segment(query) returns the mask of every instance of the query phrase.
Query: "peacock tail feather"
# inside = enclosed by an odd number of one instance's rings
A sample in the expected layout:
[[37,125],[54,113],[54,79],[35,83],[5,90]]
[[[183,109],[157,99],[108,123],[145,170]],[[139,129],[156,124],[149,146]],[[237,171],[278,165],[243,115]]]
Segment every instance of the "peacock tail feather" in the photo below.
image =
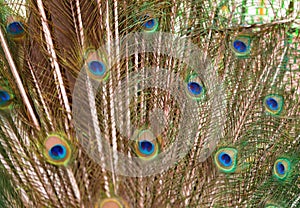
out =
[[0,207],[126,208],[151,207],[155,208],[250,207],[300,207],[300,13],[300,2],[296,0],[225,0],[221,1],[193,0],[148,1],[86,0],[46,0],[0,0],[0,186]]

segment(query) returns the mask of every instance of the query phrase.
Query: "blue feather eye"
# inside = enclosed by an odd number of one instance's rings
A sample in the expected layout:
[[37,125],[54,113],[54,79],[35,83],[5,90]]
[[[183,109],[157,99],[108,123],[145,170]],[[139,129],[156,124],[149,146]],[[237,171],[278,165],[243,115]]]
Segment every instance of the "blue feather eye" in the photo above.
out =
[[278,95],[269,95],[265,97],[263,101],[263,105],[264,105],[267,112],[273,115],[279,115],[283,108],[284,100],[282,96]]
[[2,110],[10,108],[12,103],[13,95],[9,93],[4,89],[0,88],[0,109]]
[[66,157],[67,152],[65,147],[63,145],[59,144],[57,144],[50,148],[49,153],[50,157],[55,160],[60,160]]
[[139,141],[138,147],[140,152],[145,155],[150,155],[154,152],[155,148],[155,144],[153,142],[145,140],[140,140],[142,141]]
[[247,51],[247,47],[246,43],[240,40],[235,40],[233,43],[233,45],[234,49],[241,53],[245,53]]
[[150,160],[156,157],[159,151],[159,145],[156,138],[150,130],[141,130],[141,131],[137,133],[135,145],[135,151],[138,157],[145,160]]
[[250,52],[251,37],[245,34],[241,34],[237,36],[236,36],[233,40],[230,46],[231,50],[236,54],[236,56],[240,57],[247,56]]
[[217,166],[220,170],[227,173],[231,173],[235,171],[237,164],[237,150],[233,148],[220,148],[215,155],[214,159]]
[[218,156],[218,160],[221,165],[225,167],[230,167],[232,164],[232,160],[231,156],[227,153],[225,152],[221,152]]
[[277,178],[282,179],[286,178],[290,171],[291,167],[290,167],[291,165],[289,160],[287,159],[277,159],[274,164],[273,171],[274,172],[274,176]]
[[60,136],[56,135],[51,135],[47,137],[44,143],[44,145],[45,149],[43,153],[49,163],[56,165],[67,165],[71,157],[71,148],[67,142]]
[[189,92],[196,96],[200,95],[202,93],[203,89],[203,88],[200,83],[194,82],[189,82],[187,85]]
[[278,110],[279,106],[277,101],[275,101],[277,100],[271,97],[266,99],[266,104],[270,110],[274,111]]
[[143,30],[146,32],[153,32],[157,30],[159,23],[157,19],[158,18],[153,18],[148,15],[146,15],[142,18],[141,18]]
[[205,89],[200,78],[196,75],[192,75],[187,79],[186,86],[186,91],[189,96],[190,97],[194,99],[198,100],[204,97]]
[[97,76],[103,76],[105,74],[106,68],[102,62],[98,61],[92,61],[88,63],[89,68],[90,72]]
[[15,38],[22,37],[25,33],[25,31],[22,23],[18,21],[14,21],[14,22],[9,23],[6,28],[8,34]]
[[102,80],[106,79],[108,75],[105,64],[103,62],[95,60],[88,62],[88,70],[87,70],[89,75],[94,79],[98,80]]

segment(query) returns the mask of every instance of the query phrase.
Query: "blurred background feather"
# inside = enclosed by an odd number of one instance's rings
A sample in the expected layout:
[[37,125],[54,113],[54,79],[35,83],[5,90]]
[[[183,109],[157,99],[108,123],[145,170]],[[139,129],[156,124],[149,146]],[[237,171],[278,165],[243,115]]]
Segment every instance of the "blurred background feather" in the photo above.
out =
[[[96,207],[100,208],[135,207],[300,207],[300,45],[300,2],[296,0],[229,0],[219,1],[197,0],[146,1],[62,0],[23,0],[7,1],[1,0],[0,63],[0,179],[0,207]],[[170,146],[181,128],[193,128],[193,123],[183,125],[178,122],[185,116],[170,94],[153,86],[140,91],[136,90],[131,100],[125,92],[121,105],[129,105],[130,112],[120,110],[135,127],[136,142],[128,141],[128,136],[116,127],[112,107],[114,103],[114,91],[122,80],[130,80],[130,73],[135,72],[145,73],[145,67],[164,68],[182,77],[190,99],[195,99],[198,114],[192,117],[199,122],[193,144],[187,154],[169,168],[153,175],[141,177],[133,177],[117,174],[115,161],[111,161],[112,170],[108,170],[92,158],[83,146],[96,146],[92,138],[87,138],[85,145],[77,138],[72,112],[76,79],[84,67],[88,69],[87,75],[93,80],[103,83],[95,96],[94,109],[97,113],[99,125],[105,139],[112,148],[112,154],[117,151],[144,161],[151,161]],[[113,42],[118,46],[121,38],[134,32],[143,32],[147,33],[164,32],[188,39],[202,50],[204,63],[211,62],[214,76],[208,84],[198,76],[181,60],[158,53],[145,52],[119,59],[109,70],[106,61],[123,49],[119,47],[106,51],[101,59],[89,61],[99,47]],[[209,154],[200,161],[207,138],[211,138],[213,128],[217,132],[216,147],[211,147]],[[221,83],[223,101],[212,104],[216,83]],[[224,122],[210,115],[210,111],[220,112],[214,116],[225,115]],[[157,120],[161,112],[166,118],[155,126],[151,119]],[[154,74],[155,82],[165,82],[160,73]],[[208,71],[207,65],[199,65],[199,71]],[[144,85],[137,78],[132,86]],[[159,113],[151,113],[158,107],[164,110]],[[160,45],[159,41],[153,43],[154,47]],[[119,160],[114,156],[112,160]]]

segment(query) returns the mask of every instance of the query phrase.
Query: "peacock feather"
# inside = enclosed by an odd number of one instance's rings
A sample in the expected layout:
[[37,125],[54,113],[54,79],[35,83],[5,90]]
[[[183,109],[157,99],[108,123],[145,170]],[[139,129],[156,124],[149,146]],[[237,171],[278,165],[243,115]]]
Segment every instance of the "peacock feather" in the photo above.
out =
[[300,0],[224,0],[220,1],[198,0],[155,0],[151,1],[83,0],[0,0],[0,186],[0,207],[119,208],[150,208],[255,207],[300,208]]

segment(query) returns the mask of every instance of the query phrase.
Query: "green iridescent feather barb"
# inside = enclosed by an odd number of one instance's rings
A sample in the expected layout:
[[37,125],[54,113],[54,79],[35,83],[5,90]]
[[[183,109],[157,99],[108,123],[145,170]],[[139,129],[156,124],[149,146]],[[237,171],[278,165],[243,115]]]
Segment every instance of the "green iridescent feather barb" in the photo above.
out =
[[198,0],[142,1],[92,0],[22,0],[16,1],[0,0],[0,186],[0,207],[119,208],[151,208],[256,207],[296,208],[300,206],[300,2],[296,0],[226,0],[220,1]]

